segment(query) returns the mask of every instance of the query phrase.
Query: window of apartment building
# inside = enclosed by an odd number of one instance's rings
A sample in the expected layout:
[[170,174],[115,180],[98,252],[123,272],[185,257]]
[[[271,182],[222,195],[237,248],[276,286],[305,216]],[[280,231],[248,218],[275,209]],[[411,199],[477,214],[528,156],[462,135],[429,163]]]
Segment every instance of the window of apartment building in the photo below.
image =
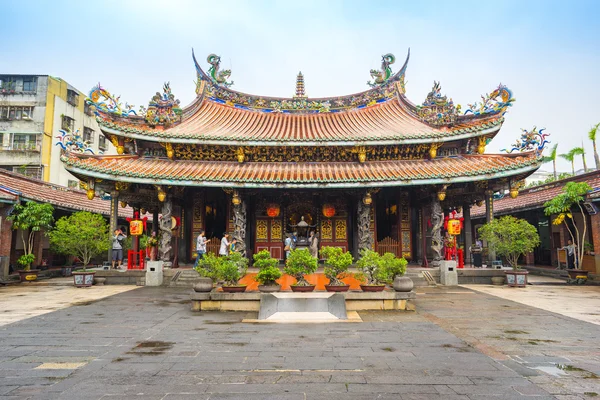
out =
[[107,144],[106,137],[101,134],[99,137],[99,149],[105,151],[107,148]]
[[34,134],[15,133],[13,135],[13,139],[12,150],[37,150],[37,139],[38,135]]
[[72,105],[74,106],[78,106],[79,102],[79,94],[74,90],[68,89],[67,92],[67,102]]
[[87,115],[92,116],[93,114],[91,107],[86,101],[84,104],[84,113]]
[[62,114],[61,129],[71,132],[74,130],[74,125],[75,121],[73,118],[63,115]]
[[40,166],[20,166],[18,167],[13,167],[12,171],[29,177],[30,177],[38,179],[42,179],[42,167]]
[[0,76],[0,90],[5,91],[9,90],[11,91],[15,91],[16,89],[16,79],[15,77],[7,76]]
[[35,92],[37,88],[37,78],[35,77],[24,77],[23,80],[23,91],[26,92]]
[[0,120],[19,120],[23,119],[27,120],[32,118],[33,111],[33,107],[27,106],[0,106]]
[[83,138],[84,142],[87,142],[91,144],[94,143],[94,130],[90,128],[84,127]]
[[74,189],[78,189],[79,187],[79,181],[75,180],[68,180],[68,187]]

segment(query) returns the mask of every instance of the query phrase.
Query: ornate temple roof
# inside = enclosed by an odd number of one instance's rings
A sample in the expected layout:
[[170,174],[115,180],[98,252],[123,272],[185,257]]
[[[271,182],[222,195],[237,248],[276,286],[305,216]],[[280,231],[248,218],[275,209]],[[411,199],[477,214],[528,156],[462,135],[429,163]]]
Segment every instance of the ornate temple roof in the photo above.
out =
[[432,90],[422,104],[414,105],[405,96],[404,78],[410,55],[410,51],[403,65],[397,73],[392,73],[391,66],[396,60],[392,54],[383,55],[381,69],[369,72],[373,78],[368,90],[353,95],[323,98],[311,98],[300,96],[289,98],[279,98],[251,95],[232,90],[228,81],[231,71],[219,69],[220,58],[212,53],[207,59],[211,67],[206,73],[193,55],[198,79],[196,89],[197,97],[191,105],[181,110],[167,83],[162,94],[157,92],[147,108],[142,107],[138,115],[129,105],[123,107],[115,97],[98,85],[90,93],[88,102],[96,107],[97,118],[101,128],[106,134],[158,142],[207,144],[280,145],[329,145],[429,143],[469,138],[484,135],[490,138],[501,128],[504,113],[514,100],[510,91],[502,85],[488,95],[482,96],[483,102],[470,105],[464,113],[451,100],[442,95],[439,83],[435,82]]
[[244,163],[217,161],[172,161],[167,159],[147,158],[136,156],[100,156],[66,153],[62,157],[66,169],[76,176],[94,177],[98,179],[161,185],[193,186],[278,187],[317,188],[378,187],[400,185],[446,184],[453,182],[471,182],[511,176],[527,175],[539,167],[539,157],[533,153],[521,153],[513,155],[466,155],[428,160],[405,160],[357,162],[333,162],[327,163],[305,162],[248,162]]

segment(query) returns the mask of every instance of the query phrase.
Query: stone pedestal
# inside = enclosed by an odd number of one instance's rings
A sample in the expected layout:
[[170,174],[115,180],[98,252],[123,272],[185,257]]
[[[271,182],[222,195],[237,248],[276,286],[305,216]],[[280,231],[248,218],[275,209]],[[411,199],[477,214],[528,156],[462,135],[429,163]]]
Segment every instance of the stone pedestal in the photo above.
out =
[[266,294],[261,294],[260,308],[258,320],[298,320],[302,319],[319,320],[326,320],[347,319],[345,299],[344,295],[340,293],[278,293]]
[[440,262],[440,281],[442,285],[449,286],[458,286],[458,277],[456,269],[457,265],[457,262],[452,260],[445,260]]
[[145,279],[145,286],[161,286],[163,282],[163,261],[147,261],[147,267]]

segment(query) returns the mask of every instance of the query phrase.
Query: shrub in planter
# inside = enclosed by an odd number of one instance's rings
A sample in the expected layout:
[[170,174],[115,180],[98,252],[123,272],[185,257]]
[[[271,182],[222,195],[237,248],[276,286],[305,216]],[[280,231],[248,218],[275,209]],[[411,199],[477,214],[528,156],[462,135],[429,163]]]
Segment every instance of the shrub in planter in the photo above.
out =
[[245,291],[245,285],[239,285],[238,281],[245,275],[247,270],[248,260],[239,253],[234,252],[225,257],[221,257],[217,267],[216,275],[218,279],[224,281],[223,290],[227,292],[238,292]]
[[284,272],[296,278],[297,282],[294,286],[312,286],[305,280],[304,275],[311,274],[316,271],[318,264],[318,260],[310,254],[309,249],[299,249],[297,250],[292,250],[289,257],[287,258]]
[[253,259],[254,261],[253,266],[261,270],[268,267],[272,267],[276,268],[279,264],[279,260],[272,258],[270,252],[267,250],[263,250],[253,255]]
[[211,253],[205,253],[198,263],[198,264],[194,269],[198,272],[201,277],[210,278],[213,282],[217,280],[217,272],[221,263],[224,259],[224,257],[218,257]]
[[260,270],[256,276],[255,280],[260,283],[259,288],[260,291],[267,291],[269,292],[273,291],[277,291],[280,289],[280,285],[277,284],[276,280],[282,277],[282,272],[277,267],[269,266]]
[[408,262],[405,258],[398,258],[392,253],[387,252],[381,257],[382,267],[386,276],[387,283],[391,284],[394,290],[400,292],[408,292],[412,290],[415,285],[409,277],[404,276]]
[[345,252],[339,247],[324,246],[320,251],[321,256],[325,261],[324,275],[329,279],[329,284],[326,286],[348,286],[339,279],[345,277],[348,269],[353,262],[353,257],[349,252]]
[[377,286],[384,285],[388,278],[387,273],[382,265],[384,265],[381,257],[378,253],[372,250],[364,249],[360,254],[360,258],[357,263],[357,267],[364,275],[367,281],[366,286],[372,285]]

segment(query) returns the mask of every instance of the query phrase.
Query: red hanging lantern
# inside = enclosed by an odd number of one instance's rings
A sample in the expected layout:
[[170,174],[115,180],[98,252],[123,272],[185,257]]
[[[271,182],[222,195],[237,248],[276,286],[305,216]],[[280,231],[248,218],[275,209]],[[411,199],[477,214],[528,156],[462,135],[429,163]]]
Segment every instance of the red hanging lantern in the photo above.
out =
[[333,217],[334,216],[336,211],[335,207],[331,204],[324,204],[322,208],[322,213],[324,217],[329,218]]
[[278,217],[280,213],[280,206],[277,204],[269,204],[267,207],[267,215],[270,217],[275,218],[273,217]]

